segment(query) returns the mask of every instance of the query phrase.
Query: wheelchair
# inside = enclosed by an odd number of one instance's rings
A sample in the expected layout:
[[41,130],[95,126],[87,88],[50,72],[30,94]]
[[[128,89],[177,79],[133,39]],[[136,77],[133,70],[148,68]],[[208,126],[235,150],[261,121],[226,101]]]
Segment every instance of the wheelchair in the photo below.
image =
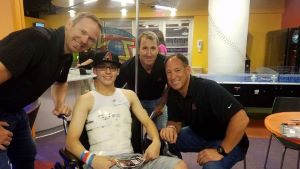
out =
[[[134,153],[138,153],[142,154],[151,143],[151,141],[147,136],[147,135],[143,133],[143,129],[141,124],[135,116],[131,112],[132,120],[132,125],[131,129],[132,135],[131,141],[134,151]],[[65,148],[60,148],[59,153],[64,163],[58,162],[55,163],[54,169],[83,169],[83,162],[75,156]],[[160,153],[161,155],[173,157],[180,158],[180,156],[172,154],[169,150],[169,146],[167,142],[166,141],[162,141]],[[87,133],[85,129],[85,127],[80,137],[80,141],[84,147],[88,150],[90,146],[89,146]],[[66,118],[65,116],[61,116],[58,118],[61,118],[63,122],[63,125],[64,129],[66,135],[67,133],[67,129],[69,122]]]

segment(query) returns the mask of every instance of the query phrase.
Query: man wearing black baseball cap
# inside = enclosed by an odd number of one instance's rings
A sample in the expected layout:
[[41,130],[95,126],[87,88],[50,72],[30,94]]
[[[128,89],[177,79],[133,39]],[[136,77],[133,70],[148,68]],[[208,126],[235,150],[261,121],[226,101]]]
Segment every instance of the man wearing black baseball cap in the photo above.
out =
[[95,55],[95,59],[93,63],[93,67],[96,68],[100,66],[98,65],[104,65],[104,63],[111,63],[118,68],[120,68],[121,64],[120,64],[118,56],[110,52],[97,52]]
[[[158,169],[163,167],[165,169],[186,169],[187,167],[184,161],[174,158],[159,155],[161,145],[159,135],[155,125],[141,104],[136,94],[131,90],[116,88],[114,84],[119,72],[120,65],[118,57],[108,52],[103,53],[96,53],[95,60],[93,63],[93,71],[96,76],[94,83],[95,89],[79,97],[75,104],[71,122],[69,126],[66,142],[67,149],[79,158],[83,162],[90,167],[95,169],[100,168],[116,168],[116,159],[127,157],[131,157],[133,154],[133,147],[131,143],[131,126],[132,120],[131,115],[131,111],[146,129],[148,134],[152,138],[152,142],[145,151],[143,157],[147,162],[140,168],[149,168]],[[90,146],[89,150],[84,149],[79,139],[80,136],[84,127],[86,128]]]

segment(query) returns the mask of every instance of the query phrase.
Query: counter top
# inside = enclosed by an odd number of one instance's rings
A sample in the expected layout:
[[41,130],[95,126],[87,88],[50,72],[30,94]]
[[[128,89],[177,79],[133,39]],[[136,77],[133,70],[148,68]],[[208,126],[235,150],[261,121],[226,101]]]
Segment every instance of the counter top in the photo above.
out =
[[300,75],[298,74],[194,74],[195,76],[208,79],[213,80],[220,84],[241,84],[260,85],[300,85]]
[[84,75],[80,75],[79,70],[80,69],[77,69],[71,68],[69,72],[67,81],[70,82],[83,80],[90,79],[94,77],[96,77],[96,75],[91,72],[89,73],[91,74]]
[[67,81],[70,82],[83,80],[90,79],[94,77],[95,77],[97,76],[93,74],[87,75],[79,75],[69,74],[68,77]]

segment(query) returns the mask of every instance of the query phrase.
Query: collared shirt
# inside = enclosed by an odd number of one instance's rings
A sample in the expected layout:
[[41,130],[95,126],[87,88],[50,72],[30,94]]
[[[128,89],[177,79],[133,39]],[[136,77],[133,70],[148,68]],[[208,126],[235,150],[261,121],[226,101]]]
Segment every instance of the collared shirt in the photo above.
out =
[[169,90],[167,103],[169,120],[173,121],[182,122],[186,125],[190,125],[193,130],[206,139],[211,140],[219,139],[223,139],[225,136],[228,124],[232,116],[244,107],[225,89],[221,86],[215,82],[207,79],[198,78],[191,76],[187,94],[184,98],[180,93],[172,89]]
[[[159,54],[158,54],[150,74],[146,72],[145,68],[144,70],[139,60],[138,69],[138,90],[137,94],[140,100],[153,100],[157,99],[161,97],[167,83],[167,81],[165,71],[165,67],[164,63],[165,57]],[[121,87],[126,83],[127,83],[126,88],[127,88],[134,91],[135,87],[135,57],[129,59],[129,60],[122,64],[119,75],[117,78],[116,83],[115,83],[117,87]]]
[[22,108],[35,100],[43,94],[55,81],[62,82],[66,82],[69,69],[72,63],[72,55],[70,54],[64,55],[64,47],[65,31],[64,26],[58,29],[36,28],[29,28],[14,32],[9,35],[0,41],[0,60],[12,75],[12,78],[0,85],[0,110],[9,111],[15,111]]

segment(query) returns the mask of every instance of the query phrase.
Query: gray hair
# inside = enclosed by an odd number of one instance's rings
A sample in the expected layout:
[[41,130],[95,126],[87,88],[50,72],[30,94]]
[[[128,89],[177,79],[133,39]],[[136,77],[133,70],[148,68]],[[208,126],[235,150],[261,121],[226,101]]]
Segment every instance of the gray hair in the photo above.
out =
[[140,47],[141,41],[142,38],[144,37],[148,39],[156,42],[158,47],[159,43],[159,41],[157,36],[154,32],[150,31],[145,31],[141,33],[138,38],[138,47]]

